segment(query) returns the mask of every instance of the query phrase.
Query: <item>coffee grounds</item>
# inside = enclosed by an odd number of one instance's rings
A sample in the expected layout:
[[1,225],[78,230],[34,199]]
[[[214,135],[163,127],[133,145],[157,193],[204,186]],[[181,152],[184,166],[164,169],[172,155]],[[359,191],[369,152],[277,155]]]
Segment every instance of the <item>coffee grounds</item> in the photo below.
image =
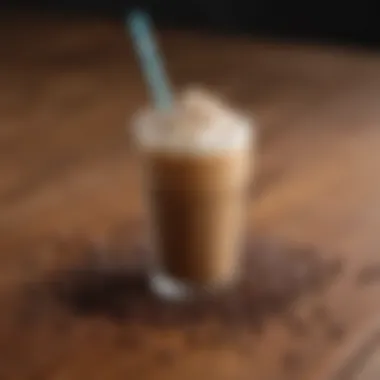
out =
[[367,285],[371,285],[380,282],[380,263],[373,263],[369,265],[361,269],[361,270],[357,276],[357,284],[360,286]]
[[56,303],[52,303],[51,296],[49,289],[39,284],[29,283],[28,282],[22,292],[15,295],[15,306],[13,309],[13,322],[18,332],[30,330],[34,330],[42,326],[48,327],[51,330],[57,335],[61,336],[69,333],[72,327],[72,319],[62,307],[63,306]]
[[18,301],[15,311],[15,322],[19,328],[27,328],[32,327],[45,315],[45,311],[49,309],[49,305],[47,301],[46,291],[42,291],[41,287],[35,285],[31,286],[29,285],[22,294]]
[[[218,295],[200,294],[192,300],[174,303],[158,299],[150,292],[144,270],[144,265],[133,265],[120,261],[120,257],[129,258],[129,252],[118,256],[118,260],[109,260],[105,266],[104,261],[62,272],[54,273],[46,283],[53,298],[76,314],[83,315],[97,314],[106,316],[118,322],[147,324],[161,328],[179,326],[198,325],[211,320],[229,329],[248,329],[257,333],[262,330],[269,316],[284,316],[291,308],[295,300],[299,297],[322,291],[330,284],[342,269],[341,262],[322,259],[316,250],[269,239],[252,239],[246,250],[243,275],[239,284],[228,292]],[[288,313],[285,322],[292,334],[303,335],[307,333],[307,324],[298,318],[289,319]],[[147,252],[140,250],[137,256],[143,263]],[[92,247],[98,258],[99,246]],[[106,250],[100,257],[108,257]],[[103,244],[101,249],[107,249]]]

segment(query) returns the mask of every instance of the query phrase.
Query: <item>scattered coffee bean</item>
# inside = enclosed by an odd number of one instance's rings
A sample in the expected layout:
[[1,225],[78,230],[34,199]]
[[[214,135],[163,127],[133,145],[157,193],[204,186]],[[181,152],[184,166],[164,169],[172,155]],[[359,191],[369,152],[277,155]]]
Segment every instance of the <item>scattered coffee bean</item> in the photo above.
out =
[[[299,318],[288,314],[297,298],[327,287],[333,272],[338,273],[337,262],[324,260],[315,250],[289,245],[277,240],[252,240],[248,245],[240,283],[227,293],[216,295],[201,292],[193,301],[178,303],[166,302],[158,299],[150,292],[143,266],[133,265],[132,269],[126,265],[110,261],[105,265],[91,265],[78,268],[61,273],[55,273],[49,287],[51,295],[63,305],[76,314],[104,314],[116,323],[123,323],[135,321],[159,328],[198,325],[207,320],[212,320],[227,332],[247,329],[258,334],[262,332],[264,322],[273,316],[284,317],[284,322],[293,333],[302,336],[307,334],[308,328],[306,322]],[[139,258],[143,263],[147,253],[138,248],[140,252],[133,256],[133,252],[125,252],[125,257]],[[105,251],[100,256],[107,256],[107,241],[93,248],[99,257],[99,248]],[[88,252],[87,256],[95,256]]]

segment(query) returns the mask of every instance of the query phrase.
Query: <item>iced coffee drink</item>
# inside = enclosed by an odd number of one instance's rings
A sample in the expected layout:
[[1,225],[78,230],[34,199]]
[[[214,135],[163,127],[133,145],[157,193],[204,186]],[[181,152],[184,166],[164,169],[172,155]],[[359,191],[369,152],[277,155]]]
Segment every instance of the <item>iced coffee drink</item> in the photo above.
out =
[[220,101],[201,91],[189,91],[180,96],[169,112],[146,111],[138,117],[134,132],[143,164],[143,184],[147,199],[149,223],[149,243],[153,256],[151,271],[151,279],[154,290],[165,296],[179,297],[186,296],[200,289],[218,290],[233,285],[239,275],[239,267],[247,204],[247,188],[250,182],[251,164],[252,128],[247,119],[236,113]]

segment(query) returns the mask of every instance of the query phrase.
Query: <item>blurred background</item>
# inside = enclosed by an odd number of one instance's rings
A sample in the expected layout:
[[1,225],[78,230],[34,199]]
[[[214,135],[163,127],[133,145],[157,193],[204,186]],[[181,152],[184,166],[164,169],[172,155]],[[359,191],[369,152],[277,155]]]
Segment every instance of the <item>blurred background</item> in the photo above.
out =
[[334,1],[316,1],[300,2],[292,0],[283,2],[270,0],[265,1],[225,0],[198,0],[194,1],[156,0],[129,1],[115,0],[110,1],[104,0],[65,0],[45,1],[9,0],[2,2],[2,9],[19,11],[52,12],[69,15],[90,15],[115,18],[123,17],[125,10],[137,5],[149,10],[160,26],[179,28],[201,28],[224,33],[240,33],[251,34],[256,36],[301,39],[311,39],[328,42],[349,43],[371,45],[377,45],[380,41],[380,32],[375,1],[350,2]]
[[140,195],[135,175],[135,169],[127,147],[125,128],[134,112],[150,100],[124,23],[126,13],[137,5],[149,11],[157,25],[159,39],[173,86],[181,90],[190,84],[200,83],[224,96],[232,103],[253,113],[260,128],[261,174],[257,182],[258,193],[266,199],[285,170],[296,171],[300,156],[307,151],[307,160],[328,158],[330,153],[335,156],[349,129],[364,131],[380,121],[380,56],[378,51],[380,30],[374,3],[303,2],[287,1],[198,0],[194,1],[154,0],[148,1],[90,0],[28,1],[2,1],[0,17],[0,170],[0,232],[5,231],[1,236],[10,236],[9,231],[26,231],[30,234],[82,229],[99,236],[110,226],[129,218],[139,218],[141,213]]
[[[135,6],[141,6],[151,13],[157,26],[159,40],[173,87],[181,90],[190,84],[199,83],[224,96],[235,106],[252,113],[259,129],[258,162],[255,172],[255,193],[249,206],[250,226],[254,236],[266,238],[282,251],[309,252],[328,258],[344,258],[345,277],[328,295],[334,317],[331,322],[347,331],[378,310],[380,296],[375,285],[365,294],[352,269],[375,262],[375,278],[379,279],[379,253],[380,173],[380,25],[375,1],[346,2],[315,0],[304,1],[240,0],[123,0],[1,0],[0,13],[0,379],[95,379],[126,378],[125,373],[137,374],[136,378],[169,379],[168,370],[182,367],[160,365],[187,353],[180,345],[176,356],[171,351],[177,341],[169,332],[167,344],[158,334],[151,346],[143,333],[143,344],[129,346],[136,353],[138,372],[129,372],[128,366],[135,368],[135,355],[128,362],[122,350],[129,338],[123,331],[116,343],[117,330],[105,319],[93,325],[83,318],[72,328],[69,315],[66,330],[52,312],[51,324],[43,331],[45,320],[35,310],[48,314],[48,308],[34,296],[34,287],[13,307],[13,300],[2,297],[11,289],[25,289],[25,285],[68,268],[82,268],[82,263],[124,262],[126,252],[133,252],[132,263],[141,265],[143,254],[135,248],[141,246],[146,222],[136,155],[129,147],[127,129],[136,110],[147,104],[149,97],[124,22],[126,13]],[[288,370],[288,357],[302,372],[319,368],[321,355],[331,358],[329,334],[303,323],[304,310],[302,309],[292,324],[297,328],[296,338],[275,328],[263,345],[265,349],[253,362],[250,352],[259,352],[258,339],[247,352],[247,344],[237,350],[241,362],[222,353],[227,377],[236,369],[259,371],[252,378],[310,378]],[[280,275],[278,280],[293,279],[284,289],[294,289],[304,275],[312,285],[315,279],[304,265],[296,266],[297,280]],[[287,370],[284,376],[260,370],[273,367]],[[211,354],[212,362],[220,360],[208,346],[201,355]],[[191,368],[195,355],[191,353],[183,368]],[[157,346],[163,356],[156,361],[152,347]],[[280,286],[274,271],[275,300]],[[96,256],[86,245],[89,240],[96,246]],[[290,356],[283,355],[288,335]],[[305,364],[292,354],[305,353]],[[146,365],[154,376],[143,377]],[[22,303],[30,298],[30,312]],[[324,304],[317,293],[317,308]],[[263,360],[267,352],[276,360]]]

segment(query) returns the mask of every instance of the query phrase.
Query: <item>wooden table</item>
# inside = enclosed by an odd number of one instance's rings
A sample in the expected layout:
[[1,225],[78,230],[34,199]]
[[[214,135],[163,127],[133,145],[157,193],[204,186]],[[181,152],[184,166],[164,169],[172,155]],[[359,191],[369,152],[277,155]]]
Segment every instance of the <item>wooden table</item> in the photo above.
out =
[[[99,267],[120,268],[129,260],[143,230],[144,218],[135,160],[128,146],[126,127],[133,112],[147,100],[138,69],[122,26],[109,22],[37,18],[9,19],[1,23],[0,98],[0,379],[200,379],[258,379],[262,380],[303,379],[332,379],[343,363],[354,363],[353,356],[379,326],[380,300],[380,176],[380,57],[377,53],[331,47],[316,47],[207,36],[194,33],[164,33],[162,43],[173,80],[178,88],[194,83],[203,83],[226,96],[230,101],[254,113],[260,134],[256,191],[250,207],[252,239],[260,242],[263,258],[275,251],[279,261],[297,273],[287,260],[287,252],[308,251],[316,261],[336,265],[334,275],[314,292],[299,288],[295,298],[262,313],[261,325],[213,323],[196,317],[185,325],[170,321],[162,325],[153,324],[154,318],[137,320],[112,308],[109,302],[93,305],[101,295],[104,301],[114,298],[124,280],[96,274],[84,285],[80,275],[67,274],[70,270]],[[130,304],[139,306],[138,296],[122,293]],[[74,308],[68,294],[79,297],[82,309]],[[275,284],[276,276],[269,270],[266,274],[271,285]],[[263,297],[272,297],[269,287]],[[280,281],[276,288],[284,290]]]

